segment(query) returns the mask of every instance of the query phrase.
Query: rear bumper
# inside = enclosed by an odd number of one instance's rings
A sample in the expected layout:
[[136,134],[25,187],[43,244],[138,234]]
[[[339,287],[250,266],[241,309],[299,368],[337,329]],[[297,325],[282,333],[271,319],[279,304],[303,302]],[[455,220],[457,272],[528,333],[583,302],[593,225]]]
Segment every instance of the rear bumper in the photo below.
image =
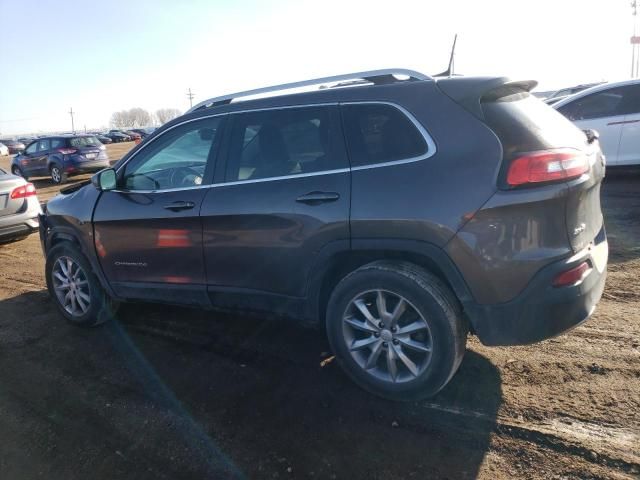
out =
[[38,217],[33,218],[27,218],[13,219],[10,221],[0,223],[0,240],[5,241],[12,238],[21,237],[32,233],[38,229]]
[[[604,227],[591,245],[572,257],[549,265],[538,272],[526,289],[514,299],[506,303],[490,305],[471,304],[465,305],[465,309],[481,342],[488,346],[529,344],[556,336],[584,322],[593,312],[604,290],[608,252],[608,246]],[[552,281],[558,274],[578,265],[587,260],[593,269],[578,285],[561,287],[552,287]]]
[[65,166],[65,171],[70,174],[90,173],[98,171],[110,167],[110,163],[108,159],[103,160],[87,162],[70,163]]

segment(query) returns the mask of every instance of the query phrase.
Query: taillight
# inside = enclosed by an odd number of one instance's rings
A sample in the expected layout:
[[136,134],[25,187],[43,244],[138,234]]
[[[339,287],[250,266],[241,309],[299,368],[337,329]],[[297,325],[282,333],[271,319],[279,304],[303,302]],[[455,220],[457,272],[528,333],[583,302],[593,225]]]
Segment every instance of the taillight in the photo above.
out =
[[576,284],[580,282],[590,273],[592,269],[589,264],[589,263],[585,261],[578,265],[578,266],[566,271],[559,274],[555,277],[552,283],[553,287],[559,287],[572,285]]
[[12,199],[17,199],[24,198],[36,195],[36,189],[32,183],[28,183],[16,188],[11,192],[10,197]]
[[59,148],[57,151],[62,154],[66,155],[73,154],[77,152],[77,149],[71,148]]
[[528,153],[522,156],[517,158],[510,163],[507,175],[507,183],[511,186],[517,186],[526,184],[559,181],[578,177],[589,170],[589,161],[587,156],[578,150],[568,149],[556,149]]

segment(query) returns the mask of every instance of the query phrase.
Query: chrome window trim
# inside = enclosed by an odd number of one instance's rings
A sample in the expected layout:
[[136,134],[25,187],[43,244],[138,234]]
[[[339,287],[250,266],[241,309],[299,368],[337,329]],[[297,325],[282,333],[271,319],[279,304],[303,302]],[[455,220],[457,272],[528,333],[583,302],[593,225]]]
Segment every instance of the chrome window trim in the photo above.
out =
[[437,150],[435,142],[423,125],[417,120],[413,114],[400,105],[392,102],[384,101],[356,101],[352,102],[341,102],[340,105],[355,105],[370,104],[387,105],[398,109],[404,116],[408,118],[417,129],[425,141],[427,148],[424,154],[408,158],[395,160],[374,164],[369,164],[358,166],[352,166],[350,170],[355,171],[372,169],[417,162],[418,161],[425,160],[435,155]]
[[370,104],[387,105],[397,109],[410,120],[422,136],[426,143],[427,149],[423,155],[409,158],[389,161],[376,164],[369,164],[360,166],[281,176],[256,179],[240,180],[179,188],[158,190],[125,190],[115,189],[110,191],[118,193],[140,194],[159,193],[210,188],[275,181],[324,175],[329,175],[391,166],[412,163],[427,159],[436,154],[437,150],[434,140],[422,124],[417,120],[413,114],[400,105],[387,101],[373,101],[360,101],[336,102],[268,107],[213,114],[183,121],[171,127],[147,144],[143,144],[141,148],[128,158],[118,168],[116,172],[123,168],[145,148],[173,129],[192,122],[216,117],[264,111],[327,106],[354,105]]

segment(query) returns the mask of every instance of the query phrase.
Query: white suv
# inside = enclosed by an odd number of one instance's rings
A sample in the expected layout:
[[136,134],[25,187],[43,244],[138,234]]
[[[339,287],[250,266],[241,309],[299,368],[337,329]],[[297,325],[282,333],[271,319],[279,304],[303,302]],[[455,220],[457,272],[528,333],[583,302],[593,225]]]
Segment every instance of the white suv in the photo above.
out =
[[557,102],[552,106],[582,129],[595,129],[600,135],[601,147],[606,156],[608,166],[621,166],[640,165],[640,79],[626,81],[603,84],[585,90]]

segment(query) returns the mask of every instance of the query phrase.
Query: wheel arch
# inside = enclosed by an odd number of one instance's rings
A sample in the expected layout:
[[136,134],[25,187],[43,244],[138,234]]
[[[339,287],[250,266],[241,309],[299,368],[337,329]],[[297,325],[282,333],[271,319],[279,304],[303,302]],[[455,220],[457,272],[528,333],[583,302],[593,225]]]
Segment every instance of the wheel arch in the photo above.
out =
[[470,303],[476,303],[463,277],[453,262],[443,250],[435,245],[424,242],[417,241],[389,239],[373,239],[371,240],[353,240],[351,249],[334,252],[329,255],[321,255],[317,262],[310,284],[308,295],[309,305],[307,315],[319,323],[324,323],[328,299],[335,287],[344,276],[362,266],[375,261],[386,260],[411,263],[423,268],[436,276],[448,286],[463,306]]
[[104,275],[101,267],[95,255],[88,251],[88,247],[84,244],[76,233],[71,230],[55,228],[50,231],[46,240],[46,255],[55,246],[65,242],[69,243],[78,248],[87,260],[91,266],[93,271],[104,290],[113,298],[117,300],[121,300],[115,293]]

